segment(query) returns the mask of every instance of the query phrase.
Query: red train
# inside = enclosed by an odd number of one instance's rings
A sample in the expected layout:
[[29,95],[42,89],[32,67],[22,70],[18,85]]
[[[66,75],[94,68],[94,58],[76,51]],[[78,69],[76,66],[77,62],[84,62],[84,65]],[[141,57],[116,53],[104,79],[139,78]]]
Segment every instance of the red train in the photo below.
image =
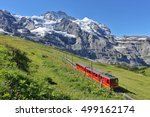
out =
[[94,71],[96,70],[90,70],[92,69],[88,68],[85,66],[78,63],[75,64],[76,69],[82,72],[88,76],[89,77],[101,84],[106,87],[108,87],[114,89],[118,87],[118,78],[115,77],[111,75],[105,73],[99,72]]

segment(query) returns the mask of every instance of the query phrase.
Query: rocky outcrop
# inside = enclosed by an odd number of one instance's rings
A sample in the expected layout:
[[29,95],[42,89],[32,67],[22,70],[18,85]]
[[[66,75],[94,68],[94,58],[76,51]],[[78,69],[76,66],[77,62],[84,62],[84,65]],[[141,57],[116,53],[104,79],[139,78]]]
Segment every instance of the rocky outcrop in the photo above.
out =
[[113,47],[116,49],[116,50],[126,56],[127,56],[127,57],[130,62],[130,64],[136,65],[140,64],[138,65],[150,65],[150,39],[149,37],[133,36],[123,36],[125,37],[121,37],[121,39],[118,39],[116,38],[117,45]]
[[65,12],[60,11],[54,12],[56,11],[49,11],[43,14],[42,15],[44,19],[56,21],[59,19],[64,19],[62,18],[73,20],[75,20],[75,18],[67,15]]
[[7,32],[13,33],[16,32],[17,28],[16,20],[9,12],[0,10],[0,28]]

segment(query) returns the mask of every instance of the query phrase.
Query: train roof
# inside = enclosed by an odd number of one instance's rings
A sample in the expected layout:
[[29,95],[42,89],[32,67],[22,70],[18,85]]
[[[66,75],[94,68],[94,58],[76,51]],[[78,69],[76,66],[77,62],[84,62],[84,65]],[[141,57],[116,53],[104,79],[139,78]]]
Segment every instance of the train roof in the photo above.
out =
[[95,72],[96,73],[106,77],[110,79],[116,79],[116,77],[111,75],[111,74],[103,72],[97,69],[93,68],[92,69],[88,66],[84,64],[80,63],[76,63],[82,65],[84,67],[88,68],[90,70]]

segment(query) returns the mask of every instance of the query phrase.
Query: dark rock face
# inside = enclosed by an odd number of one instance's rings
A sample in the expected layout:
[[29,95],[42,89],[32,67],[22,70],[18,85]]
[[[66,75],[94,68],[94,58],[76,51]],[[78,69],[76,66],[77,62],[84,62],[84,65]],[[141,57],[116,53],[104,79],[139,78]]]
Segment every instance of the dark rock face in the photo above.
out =
[[0,10],[0,29],[1,27],[4,31],[13,33],[14,31],[15,33],[16,29],[17,26],[15,22],[16,22],[16,20],[9,12]]
[[25,28],[31,30],[35,28],[35,26],[33,25],[35,25],[33,21],[32,20],[25,17],[22,17],[18,22],[18,28],[21,28],[19,29]]
[[44,16],[44,19],[56,21],[56,20],[65,18],[68,19],[74,20],[76,19],[72,17],[67,15],[65,12],[59,11],[57,12],[53,11],[49,11],[45,13],[41,16]]
[[138,65],[136,64],[143,65],[150,65],[150,38],[148,37],[132,36],[124,36],[126,37],[121,37],[121,39],[117,40],[115,41],[117,41],[117,45],[114,47],[122,47],[119,49],[120,48],[116,48],[118,52],[122,53],[122,54],[127,56],[127,57],[130,62],[130,64],[131,64],[135,65],[134,64]]
[[12,14],[6,11],[0,10],[0,33],[13,35],[35,41],[38,41],[50,45],[56,46],[82,56],[87,57],[91,59],[105,63],[114,64],[125,64],[133,66],[136,65],[150,65],[150,37],[131,36],[117,37],[112,35],[110,29],[105,26],[104,24],[98,23],[90,19],[86,18],[82,20],[76,19],[72,17],[61,11],[56,12],[54,11],[50,11],[40,16],[33,16],[29,17],[12,15]]
[[79,36],[81,31],[80,27],[75,23],[68,19],[64,18],[59,22],[61,23],[57,23],[54,27],[54,30],[59,31],[67,32],[68,34],[72,34],[76,36]]

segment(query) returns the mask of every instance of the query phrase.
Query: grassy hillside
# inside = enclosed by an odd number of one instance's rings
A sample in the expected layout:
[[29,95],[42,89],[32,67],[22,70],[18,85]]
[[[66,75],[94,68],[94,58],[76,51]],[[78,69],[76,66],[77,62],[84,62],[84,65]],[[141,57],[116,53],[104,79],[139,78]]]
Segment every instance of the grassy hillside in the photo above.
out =
[[99,84],[94,82],[90,79],[86,77],[81,72],[77,71],[70,65],[65,62],[62,57],[64,54],[63,52],[48,46],[17,38],[8,36],[2,36],[1,34],[0,39],[0,99],[124,99],[115,93],[103,88],[100,90]]
[[[81,72],[77,71],[70,65],[63,60],[64,56],[71,59],[75,62],[80,62],[85,64],[89,66],[91,62],[88,60],[75,55],[69,54],[71,53],[64,52],[58,49],[50,47],[40,44],[25,40],[13,37],[0,35],[0,99],[125,99],[112,91],[111,93],[108,89],[103,88],[100,90],[99,84],[86,77]],[[150,99],[150,69],[144,69],[144,74],[141,72],[135,72],[126,70],[115,66],[93,62],[93,67],[112,74],[119,78],[119,84],[125,92],[135,99]]]
[[[81,59],[80,57],[74,57],[74,62],[78,62],[83,63],[89,66],[90,67],[92,63],[92,65],[93,67],[102,71],[106,72],[115,76],[119,79],[119,86],[121,87],[122,91],[126,93],[134,99],[150,99],[150,68],[141,69],[137,70],[128,70],[123,68],[119,66],[113,65],[104,64],[96,62],[91,62],[89,62],[89,61],[85,59]],[[70,58],[71,60],[71,57]]]

